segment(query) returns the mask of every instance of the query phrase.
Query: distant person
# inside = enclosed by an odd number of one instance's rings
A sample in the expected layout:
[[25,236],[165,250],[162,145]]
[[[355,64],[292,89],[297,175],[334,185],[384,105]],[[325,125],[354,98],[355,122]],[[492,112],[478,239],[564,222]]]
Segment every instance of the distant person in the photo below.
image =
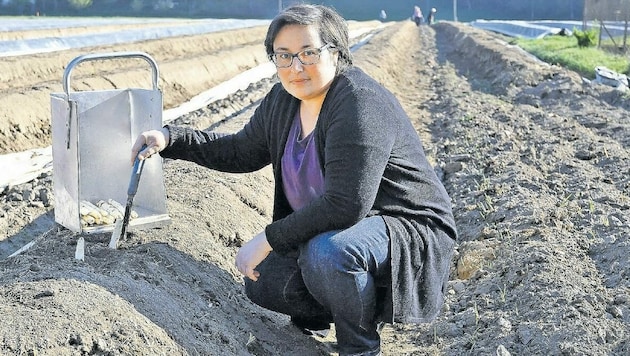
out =
[[442,309],[457,234],[449,196],[426,157],[417,132],[396,97],[378,82],[353,64],[346,20],[329,7],[318,5],[295,5],[284,10],[271,21],[264,43],[268,57],[276,65],[278,81],[262,100],[247,124],[238,133],[226,134],[197,130],[189,127],[167,125],[160,129],[141,133],[132,147],[132,156],[144,159],[158,152],[166,158],[187,160],[212,169],[235,173],[253,172],[271,164],[275,181],[272,223],[240,247],[234,264],[245,277],[245,292],[253,302],[265,308],[288,315],[295,326],[308,335],[326,334],[334,322],[339,355],[380,355],[380,326],[382,322],[419,323],[432,321]]
[[385,11],[386,10],[381,10],[379,16],[379,17],[381,21],[385,21],[387,19],[387,15]]
[[430,12],[427,19],[427,23],[428,25],[432,25],[434,23],[435,19],[435,15],[437,11],[435,8],[431,8]]
[[420,26],[422,23],[424,19],[423,16],[423,14],[420,7],[418,6],[414,6],[414,12],[413,10],[412,20],[415,22],[416,26]]

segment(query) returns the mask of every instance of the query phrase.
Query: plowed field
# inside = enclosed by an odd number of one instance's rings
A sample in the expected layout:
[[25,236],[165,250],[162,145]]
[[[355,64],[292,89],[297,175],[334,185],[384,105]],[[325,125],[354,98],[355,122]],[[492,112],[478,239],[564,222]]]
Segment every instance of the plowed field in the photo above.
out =
[[[433,323],[420,325],[389,325],[383,331],[383,355],[626,355],[630,353],[630,153],[627,95],[608,87],[586,85],[575,73],[538,61],[496,35],[456,23],[440,22],[431,27],[402,22],[385,27],[355,52],[355,62],[396,94],[408,113],[452,199],[460,234],[444,311]],[[233,259],[238,247],[263,228],[271,219],[272,179],[269,168],[247,175],[220,174],[184,161],[164,161],[169,226],[132,232],[117,250],[108,249],[109,234],[76,235],[55,223],[50,173],[34,181],[5,189],[0,198],[0,247],[0,338],[0,354],[7,355],[336,355],[334,332],[323,340],[303,335],[283,316],[261,309],[246,299]],[[159,63],[165,109],[173,106],[266,60],[262,43],[266,28],[254,28],[210,35],[145,42],[90,51],[134,50],[150,53]],[[60,79],[65,65],[82,50],[0,60],[0,146],[5,153],[50,145],[50,93],[61,91]],[[237,130],[246,120],[260,98],[273,82],[272,78],[177,119],[176,123],[224,131]],[[132,61],[127,65],[87,64],[73,76],[74,90],[151,85],[144,65]],[[74,259],[78,237],[85,237],[85,260]],[[29,249],[7,258],[29,240],[35,242]]]

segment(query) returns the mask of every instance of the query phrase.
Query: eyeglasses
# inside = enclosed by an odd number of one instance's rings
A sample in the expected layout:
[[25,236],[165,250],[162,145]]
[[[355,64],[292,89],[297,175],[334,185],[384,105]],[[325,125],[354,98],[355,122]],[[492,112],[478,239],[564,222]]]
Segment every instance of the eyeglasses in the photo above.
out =
[[287,68],[292,66],[294,57],[298,59],[302,65],[311,65],[319,63],[321,52],[328,48],[335,48],[329,43],[319,48],[306,49],[297,53],[293,54],[286,52],[272,53],[269,57],[271,61],[275,64],[277,68]]

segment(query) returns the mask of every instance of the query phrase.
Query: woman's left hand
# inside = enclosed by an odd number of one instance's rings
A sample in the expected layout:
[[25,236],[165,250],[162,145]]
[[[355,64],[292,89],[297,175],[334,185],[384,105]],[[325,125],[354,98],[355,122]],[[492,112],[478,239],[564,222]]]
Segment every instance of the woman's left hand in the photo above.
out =
[[249,278],[255,282],[261,274],[255,269],[267,256],[272,250],[272,248],[268,242],[264,231],[255,236],[252,240],[249,241],[240,248],[236,256],[236,267],[244,276]]

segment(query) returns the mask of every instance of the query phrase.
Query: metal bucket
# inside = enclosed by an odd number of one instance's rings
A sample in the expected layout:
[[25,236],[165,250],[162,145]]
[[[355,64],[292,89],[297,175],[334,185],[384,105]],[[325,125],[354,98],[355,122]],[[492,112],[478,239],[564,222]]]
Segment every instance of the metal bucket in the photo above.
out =
[[[81,55],[70,61],[63,75],[63,93],[51,93],[53,176],[55,208],[55,221],[71,231],[82,233],[112,232],[114,224],[85,226],[81,221],[80,206],[82,201],[95,202],[111,199],[125,205],[132,166],[130,162],[131,147],[140,132],[162,128],[162,95],[158,87],[158,68],[154,59],[142,52],[116,52],[110,53]],[[121,58],[140,58],[146,60],[152,69],[152,89],[128,89],[70,92],[71,71],[79,64],[86,61],[107,60]],[[164,184],[162,161],[158,156],[146,161],[135,198],[133,208],[138,216],[129,222],[129,230],[140,229],[162,226],[170,222],[166,207],[166,196]]]

